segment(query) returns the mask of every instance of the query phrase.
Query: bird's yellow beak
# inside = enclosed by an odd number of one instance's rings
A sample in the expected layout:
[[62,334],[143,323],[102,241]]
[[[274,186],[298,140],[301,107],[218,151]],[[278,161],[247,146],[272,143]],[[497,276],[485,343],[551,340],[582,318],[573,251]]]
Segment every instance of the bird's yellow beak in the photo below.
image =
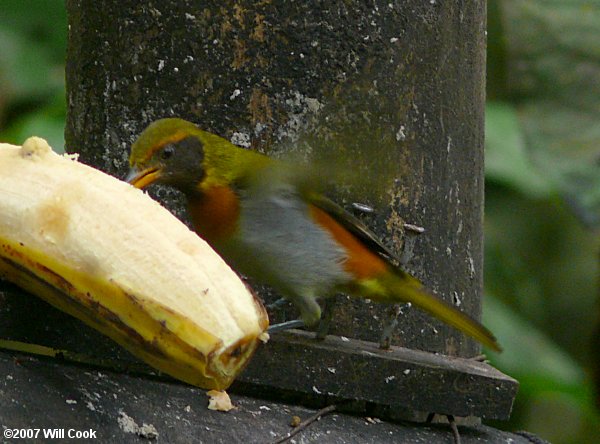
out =
[[129,172],[125,179],[129,183],[137,188],[142,189],[153,183],[161,177],[161,170],[156,167],[151,167],[141,171],[136,168],[137,167],[132,167]]

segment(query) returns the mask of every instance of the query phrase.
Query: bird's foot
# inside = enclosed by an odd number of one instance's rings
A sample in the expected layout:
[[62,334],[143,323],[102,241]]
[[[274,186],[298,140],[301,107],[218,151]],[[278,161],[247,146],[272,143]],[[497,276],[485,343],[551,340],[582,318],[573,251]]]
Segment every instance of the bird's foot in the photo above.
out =
[[322,313],[316,332],[315,339],[322,340],[327,336],[331,323],[333,317],[333,313],[335,304],[335,298],[331,298],[326,300],[322,303],[324,304]]
[[278,299],[272,303],[267,305],[266,308],[270,311],[284,306],[290,303],[289,302],[289,301],[284,298],[280,298]]
[[295,328],[300,328],[305,326],[304,320],[299,319],[287,321],[269,326],[267,332],[270,334],[279,332]]

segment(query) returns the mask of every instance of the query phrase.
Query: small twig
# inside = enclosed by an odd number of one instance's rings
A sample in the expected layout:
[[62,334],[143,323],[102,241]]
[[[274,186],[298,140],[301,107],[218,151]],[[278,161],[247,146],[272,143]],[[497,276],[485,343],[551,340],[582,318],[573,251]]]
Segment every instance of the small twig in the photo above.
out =
[[[454,443],[455,444],[461,444],[461,438],[458,429],[457,424],[453,415],[446,415],[449,425],[453,433]],[[436,415],[436,414],[432,412],[427,416],[426,423],[432,423]]]
[[450,427],[453,433],[454,441],[455,444],[461,444],[461,439],[456,422],[455,421],[454,416],[450,415],[447,415]]
[[532,433],[525,431],[517,431],[513,433],[520,436],[521,436],[525,438],[533,444],[550,444],[549,442],[541,438],[540,438]]
[[280,444],[285,442],[303,430],[316,421],[317,421],[323,416],[332,412],[336,409],[336,405],[330,405],[318,411],[313,415],[304,421],[299,424],[299,425],[289,432],[283,437],[273,442],[272,444]]

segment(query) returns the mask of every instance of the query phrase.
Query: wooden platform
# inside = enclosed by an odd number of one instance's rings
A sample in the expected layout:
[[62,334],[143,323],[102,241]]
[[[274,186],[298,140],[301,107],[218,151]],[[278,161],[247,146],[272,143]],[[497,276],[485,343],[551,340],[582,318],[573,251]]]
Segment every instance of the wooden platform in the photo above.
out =
[[[227,413],[207,410],[207,398],[203,390],[175,382],[167,382],[153,377],[127,374],[101,370],[92,366],[68,363],[59,358],[48,358],[13,352],[0,351],[0,424],[3,429],[58,429],[96,432],[96,439],[84,442],[120,443],[129,442],[199,443],[222,444],[241,443],[271,443],[291,430],[290,423],[294,415],[306,420],[315,411],[301,406],[232,394],[232,399],[237,408]],[[421,425],[404,422],[398,423],[384,422],[376,419],[337,413],[332,413],[311,425],[294,438],[296,442],[371,444],[400,443],[453,443],[452,432],[447,425]],[[496,430],[487,426],[467,427],[459,426],[463,444],[510,442],[514,444],[528,444],[529,440],[521,436]],[[1,438],[0,442],[9,443],[18,441]],[[48,442],[42,438],[25,442]]]

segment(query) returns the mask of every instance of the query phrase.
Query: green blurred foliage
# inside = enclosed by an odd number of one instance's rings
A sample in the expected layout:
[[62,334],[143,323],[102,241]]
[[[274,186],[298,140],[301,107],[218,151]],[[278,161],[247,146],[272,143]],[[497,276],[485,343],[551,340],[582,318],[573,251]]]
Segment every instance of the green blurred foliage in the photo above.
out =
[[[600,245],[600,4],[596,1],[489,0],[488,9],[489,44],[488,51],[488,103],[486,121],[486,297],[484,321],[497,335],[506,351],[500,355],[489,353],[494,365],[519,380],[521,385],[511,422],[493,424],[510,430],[525,429],[556,443],[596,443],[600,434],[600,415],[594,406],[590,370],[599,358],[590,352],[594,323],[598,321],[598,256]],[[32,134],[47,138],[55,149],[62,150],[65,117],[64,66],[67,24],[63,0],[2,0],[0,11],[0,141],[19,143]]]
[[29,136],[36,135],[46,138],[56,151],[62,152],[64,148],[64,126],[66,109],[64,83],[66,37],[67,23],[64,0],[2,0],[0,6],[0,142],[20,144]]
[[491,355],[494,365],[519,380],[521,385],[511,422],[495,426],[531,431],[554,443],[600,443],[600,414],[594,404],[593,369],[599,367],[598,356],[591,350],[597,334],[600,258],[600,26],[600,3],[588,1],[493,0],[488,3],[488,100],[486,120],[486,147],[485,286],[486,297],[484,321],[498,336],[506,351],[501,355]]

